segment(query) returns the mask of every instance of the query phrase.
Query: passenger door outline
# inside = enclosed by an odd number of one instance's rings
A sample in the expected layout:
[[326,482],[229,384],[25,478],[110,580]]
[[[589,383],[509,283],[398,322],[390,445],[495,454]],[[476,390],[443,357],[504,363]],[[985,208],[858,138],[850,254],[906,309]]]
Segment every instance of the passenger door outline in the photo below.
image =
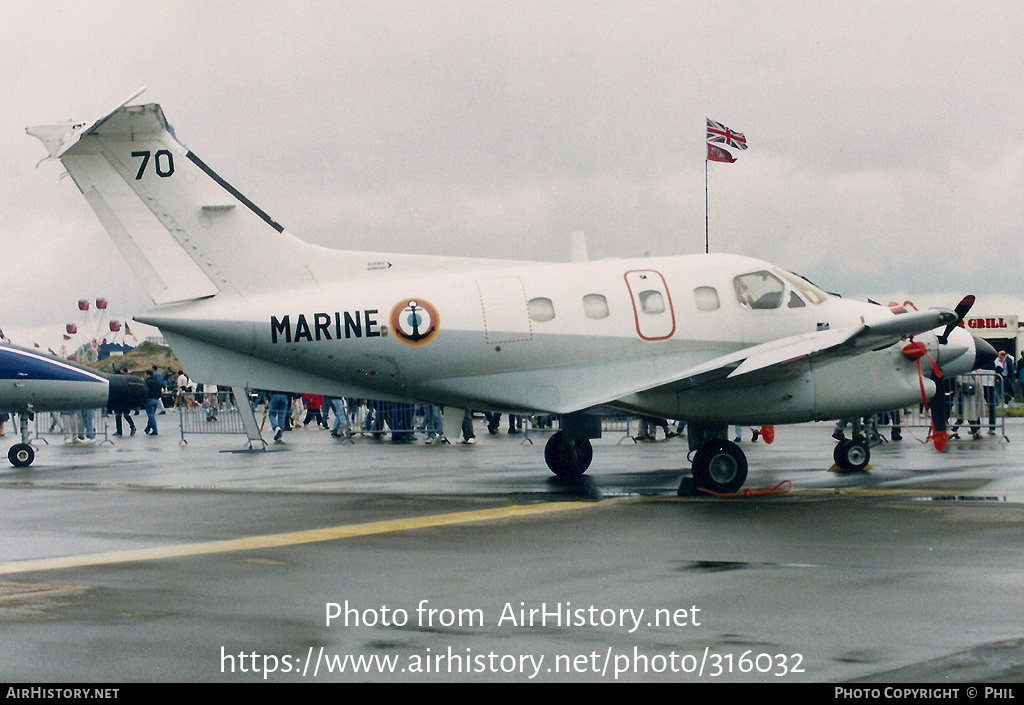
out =
[[[633,308],[635,325],[638,336],[645,341],[658,341],[670,339],[676,328],[673,303],[664,277],[656,270],[630,270],[623,275],[630,293]],[[659,314],[646,311],[644,297],[651,295],[647,292],[655,292],[663,296],[664,308]],[[646,307],[650,307],[649,300]]]

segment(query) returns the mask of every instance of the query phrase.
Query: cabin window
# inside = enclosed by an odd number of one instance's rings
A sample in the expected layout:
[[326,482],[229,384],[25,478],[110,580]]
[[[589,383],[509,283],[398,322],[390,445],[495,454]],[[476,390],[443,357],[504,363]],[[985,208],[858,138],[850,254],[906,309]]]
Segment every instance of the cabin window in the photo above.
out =
[[720,308],[720,302],[717,291],[714,287],[701,286],[694,289],[694,297],[698,309],[702,311],[713,311]]
[[666,309],[664,298],[661,292],[656,290],[646,290],[639,292],[638,297],[642,309],[645,313],[654,315],[664,313]]
[[804,307],[807,305],[803,300],[794,290],[790,292],[788,307],[791,308],[797,308]]
[[734,283],[738,299],[741,306],[756,310],[762,310],[777,309],[782,305],[785,286],[782,281],[772,273],[763,270],[738,276],[734,279]]
[[585,314],[587,318],[597,320],[609,317],[609,310],[607,300],[605,296],[600,294],[588,294],[583,296],[583,305]]
[[553,320],[555,316],[555,311],[551,299],[543,297],[536,297],[528,301],[528,311],[531,320],[538,322],[545,322]]

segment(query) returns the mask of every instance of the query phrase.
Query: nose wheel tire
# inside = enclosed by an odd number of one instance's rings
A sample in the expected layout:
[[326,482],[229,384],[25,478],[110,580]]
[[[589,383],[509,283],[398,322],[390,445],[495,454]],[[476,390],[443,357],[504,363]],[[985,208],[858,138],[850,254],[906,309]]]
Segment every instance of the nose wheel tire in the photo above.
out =
[[839,469],[845,472],[855,472],[862,471],[867,467],[870,457],[870,453],[867,446],[864,442],[856,440],[842,441],[835,447],[833,455],[835,462]]
[[35,451],[29,444],[23,443],[19,443],[14,445],[9,449],[8,458],[12,465],[16,467],[27,467],[33,462],[35,455]]

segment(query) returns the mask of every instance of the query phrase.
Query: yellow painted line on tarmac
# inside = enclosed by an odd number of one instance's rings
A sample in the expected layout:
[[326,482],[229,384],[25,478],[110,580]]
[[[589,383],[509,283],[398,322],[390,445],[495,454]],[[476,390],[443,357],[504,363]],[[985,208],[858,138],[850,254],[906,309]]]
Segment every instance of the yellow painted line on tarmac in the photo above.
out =
[[364,523],[301,531],[207,542],[102,553],[6,562],[0,563],[0,575],[137,562],[282,547],[429,528],[512,519],[579,509],[596,506],[594,502],[556,502],[511,506],[488,509]]

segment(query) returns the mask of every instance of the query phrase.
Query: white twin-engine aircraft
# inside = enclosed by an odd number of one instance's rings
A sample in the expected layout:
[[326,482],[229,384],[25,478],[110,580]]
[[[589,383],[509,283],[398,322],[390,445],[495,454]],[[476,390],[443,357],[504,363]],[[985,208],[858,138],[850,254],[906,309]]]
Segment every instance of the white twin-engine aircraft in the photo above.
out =
[[[748,464],[740,447],[726,439],[729,424],[779,424],[859,416],[913,404],[934,393],[935,383],[920,376],[918,362],[903,351],[912,335],[946,376],[970,372],[989,346],[956,325],[967,311],[933,310],[896,314],[886,307],[836,298],[791,272],[757,259],[717,254],[624,260],[549,263],[333,250],[299,241],[177,140],[159,104],[128,105],[141,91],[97,121],[27,128],[60,160],[157,306],[135,320],[158,327],[193,377],[231,385],[362,398],[435,403],[451,409],[558,414],[562,423],[545,448],[545,460],[555,475],[580,476],[592,461],[591,439],[600,437],[600,414],[610,410],[685,420],[693,456],[690,484],[722,493],[737,491],[745,482]],[[867,446],[849,442],[848,465],[866,464]],[[946,326],[944,345],[932,330]]]

